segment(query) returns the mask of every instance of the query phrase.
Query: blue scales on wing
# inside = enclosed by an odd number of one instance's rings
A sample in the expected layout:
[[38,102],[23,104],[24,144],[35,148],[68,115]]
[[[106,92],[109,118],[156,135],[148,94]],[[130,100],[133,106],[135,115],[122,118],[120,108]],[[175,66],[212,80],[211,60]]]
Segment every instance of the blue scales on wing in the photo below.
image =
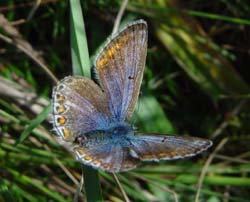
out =
[[121,121],[128,120],[133,113],[139,94],[140,87],[143,75],[145,64],[147,49],[147,39],[148,35],[146,22],[141,19],[130,24],[109,39],[104,47],[97,56],[95,62],[96,71],[101,87],[107,95],[109,103],[109,108],[112,115],[112,121]]

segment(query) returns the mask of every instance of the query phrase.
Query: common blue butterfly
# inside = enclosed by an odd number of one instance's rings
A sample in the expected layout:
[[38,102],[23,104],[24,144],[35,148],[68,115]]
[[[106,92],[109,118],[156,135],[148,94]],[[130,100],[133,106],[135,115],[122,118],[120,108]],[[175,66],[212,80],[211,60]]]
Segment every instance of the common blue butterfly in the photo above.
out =
[[110,37],[96,58],[94,64],[98,82],[97,83],[85,77],[77,76],[69,76],[60,81],[57,86],[53,89],[53,126],[57,133],[64,141],[72,143],[74,153],[78,159],[84,164],[109,172],[117,172],[126,171],[136,167],[140,161],[148,161],[169,160],[193,156],[205,150],[212,145],[211,141],[204,139],[193,137],[169,136],[158,134],[136,134],[133,128],[128,122],[132,115],[138,98],[144,70],[147,50],[147,39],[148,37],[147,24],[144,20],[139,20],[129,24],[115,35]]

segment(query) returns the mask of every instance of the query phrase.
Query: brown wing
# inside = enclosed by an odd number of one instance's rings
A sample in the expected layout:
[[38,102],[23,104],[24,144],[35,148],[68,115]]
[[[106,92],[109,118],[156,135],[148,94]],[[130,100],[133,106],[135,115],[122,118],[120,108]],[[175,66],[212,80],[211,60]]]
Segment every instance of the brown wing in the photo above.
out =
[[133,140],[131,140],[131,150],[134,152],[130,153],[135,157],[140,159],[144,161],[149,161],[168,160],[194,156],[208,149],[213,143],[209,140],[195,137],[171,136],[152,134],[145,134],[135,136]]
[[59,82],[57,86],[53,90],[53,94],[52,98],[53,104],[53,123],[55,131],[66,141],[72,141],[75,137],[83,134],[93,130],[97,130],[105,128],[108,124],[110,120],[110,116],[108,108],[107,99],[105,94],[100,88],[100,87],[91,80],[83,77],[77,76],[71,76],[66,78]]
[[135,158],[130,155],[130,151],[128,147],[123,147],[119,144],[115,145],[110,144],[106,144],[98,145],[98,146],[90,148],[89,149],[84,147],[75,147],[74,151],[79,161],[81,161],[83,164],[91,166],[96,169],[100,169],[105,171],[108,172],[121,172],[129,170],[135,168],[140,161],[140,160]]
[[115,121],[122,121],[130,118],[134,110],[138,98],[139,92],[144,70],[147,50],[147,35],[148,35],[146,22],[142,20],[138,20],[128,25],[109,40],[100,52],[95,61],[95,65],[101,86],[107,95],[109,103],[109,108],[112,115],[112,119]]

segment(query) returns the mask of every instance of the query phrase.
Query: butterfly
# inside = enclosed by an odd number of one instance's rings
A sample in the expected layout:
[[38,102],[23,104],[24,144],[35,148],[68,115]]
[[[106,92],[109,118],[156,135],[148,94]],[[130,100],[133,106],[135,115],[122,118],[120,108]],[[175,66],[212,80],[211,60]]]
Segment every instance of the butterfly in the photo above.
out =
[[94,62],[94,69],[97,77],[96,82],[85,77],[77,76],[69,76],[60,81],[53,90],[52,98],[53,106],[53,127],[57,134],[61,137],[63,141],[72,143],[73,147],[72,150],[79,161],[86,165],[92,166],[93,168],[115,173],[130,170],[134,168],[142,161],[153,161],[177,159],[196,155],[209,148],[213,144],[210,140],[194,137],[172,136],[152,133],[148,133],[137,134],[133,126],[128,122],[133,114],[138,98],[144,70],[147,51],[147,41],[148,37],[147,24],[144,20],[137,20],[127,25],[116,34],[110,37],[104,46],[97,55]]

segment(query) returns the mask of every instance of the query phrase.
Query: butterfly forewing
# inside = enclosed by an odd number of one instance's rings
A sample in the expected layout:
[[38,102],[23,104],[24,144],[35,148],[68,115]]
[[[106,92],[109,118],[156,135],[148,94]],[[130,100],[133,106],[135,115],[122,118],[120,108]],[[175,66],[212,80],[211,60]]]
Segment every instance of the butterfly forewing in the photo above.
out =
[[102,87],[107,95],[109,102],[109,108],[112,115],[113,121],[123,121],[130,118],[134,110],[136,102],[138,98],[141,82],[142,80],[145,63],[147,48],[147,25],[145,21],[140,20],[128,25],[115,36],[111,37],[95,60],[95,64],[101,87]]
[[208,149],[212,145],[211,141],[205,139],[194,137],[173,136],[169,136],[157,134],[147,134],[143,135],[136,135],[132,141],[131,139],[131,144],[132,156],[140,159],[144,161],[148,161],[167,160],[189,157],[196,155]]
[[106,96],[99,87],[99,86],[93,82],[93,81],[83,77],[73,76],[71,77],[67,77],[58,83],[58,84],[53,90],[53,97],[52,95],[53,103],[53,124],[56,131],[64,140],[68,141],[72,141],[75,137],[83,134],[93,130],[104,129],[108,124],[110,119],[109,118],[110,114],[109,113]]

